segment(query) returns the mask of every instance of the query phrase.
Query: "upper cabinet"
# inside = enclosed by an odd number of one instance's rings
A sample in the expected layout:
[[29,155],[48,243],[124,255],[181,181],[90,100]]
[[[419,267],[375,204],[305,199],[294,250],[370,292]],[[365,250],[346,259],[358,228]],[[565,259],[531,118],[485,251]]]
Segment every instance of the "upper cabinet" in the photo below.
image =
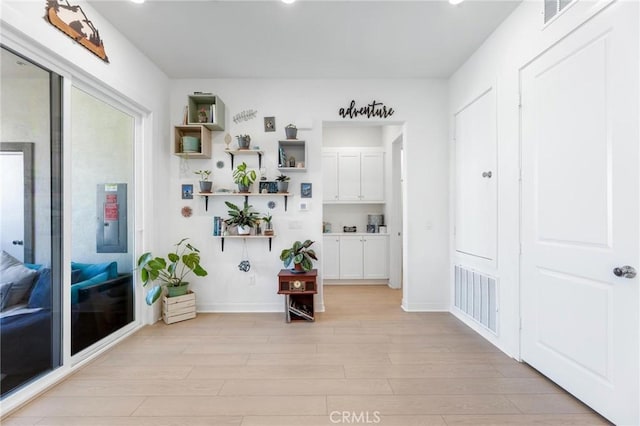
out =
[[323,199],[325,203],[384,203],[384,153],[380,151],[335,150],[329,151],[323,151],[322,160],[323,164]]

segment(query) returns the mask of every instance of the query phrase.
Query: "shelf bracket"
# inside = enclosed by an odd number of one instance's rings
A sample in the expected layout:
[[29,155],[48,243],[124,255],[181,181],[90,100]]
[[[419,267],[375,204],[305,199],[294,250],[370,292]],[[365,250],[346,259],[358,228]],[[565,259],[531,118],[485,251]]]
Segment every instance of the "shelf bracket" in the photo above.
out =
[[208,205],[209,197],[208,195],[204,195],[205,203],[205,211],[208,211]]
[[259,164],[259,169],[262,168],[262,153],[260,152],[256,153],[258,154]]
[[268,240],[269,248],[269,252],[273,251],[272,250],[272,237],[269,237]]
[[221,251],[224,252],[224,239],[225,241],[224,237],[221,237]]
[[230,155],[231,161],[231,169],[235,168],[234,167],[234,154],[230,152],[227,153]]
[[287,211],[287,207],[288,195],[284,195],[284,208],[285,212]]

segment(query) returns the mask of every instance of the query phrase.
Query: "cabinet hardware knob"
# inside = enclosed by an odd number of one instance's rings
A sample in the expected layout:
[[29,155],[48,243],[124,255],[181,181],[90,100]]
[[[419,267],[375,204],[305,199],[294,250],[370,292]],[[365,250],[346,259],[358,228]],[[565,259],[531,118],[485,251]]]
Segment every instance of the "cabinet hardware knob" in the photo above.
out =
[[490,171],[485,171],[487,172],[483,172],[482,175],[483,178],[491,178],[492,176],[492,172]]
[[635,269],[631,266],[625,265],[626,266],[618,267],[614,268],[613,271],[614,275],[630,279],[635,277],[637,273]]

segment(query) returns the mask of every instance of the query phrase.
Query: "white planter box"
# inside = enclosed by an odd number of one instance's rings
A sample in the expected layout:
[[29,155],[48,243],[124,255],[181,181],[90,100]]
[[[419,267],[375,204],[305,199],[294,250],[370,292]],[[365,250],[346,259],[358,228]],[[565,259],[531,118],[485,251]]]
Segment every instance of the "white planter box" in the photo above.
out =
[[189,293],[182,296],[171,297],[163,296],[163,307],[162,318],[166,324],[170,324],[181,321],[191,319],[196,317],[196,304],[195,293],[189,290]]

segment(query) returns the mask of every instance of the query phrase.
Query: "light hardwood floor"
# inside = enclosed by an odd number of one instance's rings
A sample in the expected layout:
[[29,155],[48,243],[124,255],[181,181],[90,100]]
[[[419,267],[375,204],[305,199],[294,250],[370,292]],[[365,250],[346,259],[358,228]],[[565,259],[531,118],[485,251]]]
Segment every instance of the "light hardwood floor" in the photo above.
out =
[[605,420],[529,367],[511,360],[448,313],[405,313],[400,307],[401,292],[382,286],[326,286],[325,291],[326,313],[318,314],[316,323],[284,323],[284,314],[201,314],[195,319],[167,326],[162,322],[146,327],[1,423],[8,425],[151,425],[304,426],[347,424],[375,424],[401,426],[434,425],[591,425],[608,424]]

